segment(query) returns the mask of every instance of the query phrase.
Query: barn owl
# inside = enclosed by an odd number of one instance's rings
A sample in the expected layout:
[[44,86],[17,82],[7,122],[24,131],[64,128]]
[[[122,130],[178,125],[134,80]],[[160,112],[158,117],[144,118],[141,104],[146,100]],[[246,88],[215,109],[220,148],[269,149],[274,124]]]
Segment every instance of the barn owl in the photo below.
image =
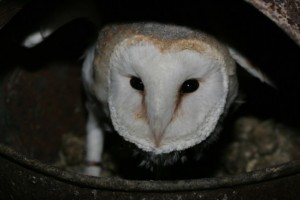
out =
[[235,99],[238,91],[238,86],[235,61],[239,63],[249,72],[263,81],[268,81],[260,71],[254,68],[241,56],[235,50],[228,47],[207,34],[185,27],[155,23],[134,23],[130,24],[111,25],[103,28],[95,45],[88,50],[84,61],[82,70],[84,87],[88,95],[87,107],[88,111],[87,134],[87,161],[86,174],[98,176],[102,170],[97,164],[101,162],[101,156],[103,149],[103,132],[107,124],[103,123],[105,118],[109,118],[115,130],[127,141],[133,144],[148,155],[147,159],[154,159],[162,155],[174,155],[163,161],[163,164],[171,164],[181,159],[173,152],[181,152],[205,141],[220,129],[216,128]]

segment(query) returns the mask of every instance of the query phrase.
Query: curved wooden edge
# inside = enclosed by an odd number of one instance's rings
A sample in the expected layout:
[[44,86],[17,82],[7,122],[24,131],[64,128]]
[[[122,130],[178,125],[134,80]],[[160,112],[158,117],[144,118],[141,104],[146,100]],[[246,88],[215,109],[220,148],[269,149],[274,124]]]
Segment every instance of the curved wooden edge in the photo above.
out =
[[122,191],[156,192],[163,191],[188,191],[195,190],[193,191],[201,190],[223,188],[241,185],[245,185],[275,179],[300,173],[300,160],[292,161],[281,165],[269,167],[264,169],[232,176],[197,179],[189,180],[167,181],[152,181],[147,180],[143,181],[127,180],[119,178],[101,178],[88,176],[63,170],[50,165],[45,164],[33,159],[30,159],[8,147],[0,144],[0,156],[3,158],[41,174],[41,176],[50,176],[61,181],[67,182],[74,185],[78,185],[92,188],[109,190]]
[[293,39],[300,47],[300,0],[281,1],[273,0],[244,0],[247,2],[251,4],[252,5],[269,18],[274,22],[283,30],[289,35],[291,39]]

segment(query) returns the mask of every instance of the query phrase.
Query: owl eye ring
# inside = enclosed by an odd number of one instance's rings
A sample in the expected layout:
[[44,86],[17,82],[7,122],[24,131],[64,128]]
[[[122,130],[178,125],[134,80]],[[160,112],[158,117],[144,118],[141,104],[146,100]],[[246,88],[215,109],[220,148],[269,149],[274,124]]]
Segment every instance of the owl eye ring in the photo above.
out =
[[140,91],[144,91],[144,85],[141,79],[137,77],[133,77],[135,76],[131,77],[130,82],[131,87],[135,89]]
[[191,93],[195,91],[199,88],[199,81],[195,79],[188,79],[190,80],[186,80],[182,85],[180,89],[180,93]]

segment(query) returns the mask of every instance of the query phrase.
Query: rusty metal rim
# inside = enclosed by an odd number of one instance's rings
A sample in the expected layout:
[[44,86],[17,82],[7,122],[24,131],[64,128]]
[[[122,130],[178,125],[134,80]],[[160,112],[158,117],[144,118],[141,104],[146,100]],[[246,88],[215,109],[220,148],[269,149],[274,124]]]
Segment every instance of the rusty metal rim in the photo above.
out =
[[30,159],[8,147],[0,144],[0,156],[16,164],[41,174],[61,181],[68,182],[74,185],[78,185],[98,189],[120,191],[145,191],[143,192],[149,191],[156,192],[162,191],[166,192],[175,191],[182,191],[201,190],[223,188],[241,185],[245,185],[265,181],[269,181],[278,178],[295,175],[300,173],[300,160],[292,161],[284,164],[263,169],[247,173],[231,176],[190,180],[166,181],[142,181],[126,180],[118,178],[100,178],[87,176],[67,171],[45,164],[33,159]]

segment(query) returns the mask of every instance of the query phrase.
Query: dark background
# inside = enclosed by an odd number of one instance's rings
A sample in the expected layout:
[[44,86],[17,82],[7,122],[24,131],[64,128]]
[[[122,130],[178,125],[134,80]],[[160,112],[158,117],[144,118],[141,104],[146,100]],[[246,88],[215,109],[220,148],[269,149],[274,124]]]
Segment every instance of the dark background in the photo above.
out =
[[[40,72],[50,62],[68,62],[77,63],[73,67],[80,71],[81,58],[86,48],[96,40],[98,31],[103,25],[111,23],[120,23],[142,21],[153,21],[165,23],[173,23],[201,30],[213,35],[220,40],[236,48],[252,61],[255,65],[263,70],[278,88],[273,88],[248,75],[243,69],[238,68],[241,95],[243,94],[245,103],[235,112],[235,116],[254,116],[260,119],[272,119],[299,130],[300,109],[299,102],[300,81],[299,77],[300,67],[300,49],[283,31],[251,5],[239,0],[221,1],[212,0],[175,2],[161,1],[140,1],[139,3],[122,1],[102,1],[90,0],[86,1],[72,0],[53,1],[47,0],[32,1],[28,4],[4,26],[0,32],[0,57],[1,77],[17,67],[29,72]],[[57,30],[41,43],[32,48],[22,47],[22,41],[34,31],[53,27]]]

